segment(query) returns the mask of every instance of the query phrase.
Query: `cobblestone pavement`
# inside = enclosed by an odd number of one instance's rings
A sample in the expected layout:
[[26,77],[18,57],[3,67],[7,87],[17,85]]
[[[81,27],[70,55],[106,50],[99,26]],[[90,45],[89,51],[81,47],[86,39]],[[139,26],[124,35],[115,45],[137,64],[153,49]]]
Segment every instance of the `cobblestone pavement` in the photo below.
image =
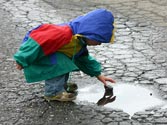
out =
[[[27,30],[41,23],[60,23],[65,22],[79,15],[94,9],[103,7],[113,11],[116,21],[116,27],[117,25],[115,45],[102,45],[101,47],[89,48],[92,55],[96,57],[103,65],[104,74],[112,77],[117,81],[126,82],[144,85],[153,88],[165,101],[167,98],[167,39],[166,33],[167,19],[167,0],[140,0],[108,0],[104,1],[96,0],[93,2],[78,0],[40,0],[1,0],[0,5],[0,53],[0,125],[54,125],[58,124],[69,125],[89,125],[141,125],[167,125],[167,108],[157,107],[136,113],[131,117],[126,113],[121,110],[115,109],[107,109],[103,107],[99,107],[94,104],[90,104],[86,102],[81,102],[81,104],[69,103],[47,102],[42,98],[43,88],[42,84],[27,85],[21,72],[15,70],[14,64],[12,56],[17,50],[22,39]],[[85,75],[75,74],[74,79],[78,82],[85,83],[82,85],[93,84],[99,81]]]

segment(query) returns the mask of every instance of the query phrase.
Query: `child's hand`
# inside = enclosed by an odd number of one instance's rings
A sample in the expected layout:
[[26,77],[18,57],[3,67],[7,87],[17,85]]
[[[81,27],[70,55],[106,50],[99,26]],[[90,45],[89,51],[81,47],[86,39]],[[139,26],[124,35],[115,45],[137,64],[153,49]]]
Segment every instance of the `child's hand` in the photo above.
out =
[[106,77],[102,75],[98,75],[100,76],[97,76],[97,79],[103,83],[105,85],[106,85],[106,81],[108,81],[112,83],[115,83],[115,81],[111,78]]
[[16,62],[16,69],[21,70],[24,68]]

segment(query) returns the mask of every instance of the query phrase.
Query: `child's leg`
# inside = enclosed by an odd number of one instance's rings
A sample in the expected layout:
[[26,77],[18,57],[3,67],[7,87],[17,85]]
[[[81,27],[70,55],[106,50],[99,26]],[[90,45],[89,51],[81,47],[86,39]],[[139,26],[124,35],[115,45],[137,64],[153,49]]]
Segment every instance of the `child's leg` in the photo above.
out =
[[63,75],[47,80],[45,80],[45,96],[53,96],[57,94],[65,91],[64,86],[64,85],[66,82],[68,78],[67,74]]
[[69,78],[69,73],[68,73],[66,74],[65,75],[65,83],[66,85]]
[[64,86],[65,90],[69,93],[73,93],[73,94],[77,95],[77,91],[78,87],[77,84],[76,84],[72,82],[67,83],[67,82],[69,78],[69,73],[67,73],[65,77],[65,82]]

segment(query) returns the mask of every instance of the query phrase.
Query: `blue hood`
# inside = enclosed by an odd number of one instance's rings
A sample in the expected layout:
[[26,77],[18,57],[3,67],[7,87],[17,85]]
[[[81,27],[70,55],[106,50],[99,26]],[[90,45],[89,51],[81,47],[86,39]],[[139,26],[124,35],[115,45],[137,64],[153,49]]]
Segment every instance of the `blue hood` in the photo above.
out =
[[107,9],[99,9],[92,11],[86,14],[87,15],[80,16],[70,22],[69,23],[69,24],[72,29],[74,35],[77,34],[83,35],[85,37],[91,40],[92,40],[103,43],[109,43],[112,36],[112,32],[114,28],[113,24],[114,22],[114,18],[111,12],[106,10]]

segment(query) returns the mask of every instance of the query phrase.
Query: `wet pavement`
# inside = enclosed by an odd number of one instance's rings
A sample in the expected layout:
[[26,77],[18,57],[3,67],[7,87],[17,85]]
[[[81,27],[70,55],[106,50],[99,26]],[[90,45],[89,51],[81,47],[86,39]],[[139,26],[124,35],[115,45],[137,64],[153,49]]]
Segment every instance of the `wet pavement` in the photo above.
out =
[[[43,84],[26,85],[22,72],[16,70],[13,61],[12,56],[17,50],[21,41],[27,30],[41,23],[61,23],[66,22],[81,14],[97,8],[106,8],[112,11],[115,17],[116,25],[117,26],[115,43],[111,45],[102,44],[101,46],[96,47],[89,47],[90,53],[102,63],[104,74],[113,78],[119,83],[128,83],[134,85],[138,85],[145,86],[153,90],[157,94],[158,98],[164,101],[167,99],[167,38],[166,34],[167,20],[167,0],[144,0],[140,1],[136,0],[108,0],[104,1],[96,0],[94,2],[78,0],[40,0],[0,0],[0,7],[0,71],[0,125],[79,125],[77,124],[86,125],[167,125],[167,106],[158,106],[134,113],[130,118],[130,115],[121,109],[110,108],[106,108],[102,106],[97,106],[97,104],[86,101],[82,101],[75,103],[47,102],[42,98],[43,92]],[[91,78],[84,74],[80,73],[73,73],[73,80],[79,85],[80,89],[91,85],[102,84],[94,78]]]

